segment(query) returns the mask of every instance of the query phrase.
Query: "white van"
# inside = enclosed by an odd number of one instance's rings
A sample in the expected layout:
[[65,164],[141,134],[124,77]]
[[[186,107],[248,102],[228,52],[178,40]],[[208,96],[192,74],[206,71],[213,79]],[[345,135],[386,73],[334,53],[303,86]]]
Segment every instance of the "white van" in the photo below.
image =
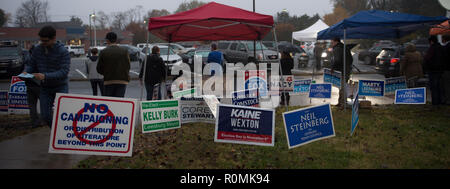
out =
[[85,54],[84,46],[80,45],[69,45],[71,46],[66,45],[65,47],[69,52],[71,57],[75,57],[73,56],[79,57]]

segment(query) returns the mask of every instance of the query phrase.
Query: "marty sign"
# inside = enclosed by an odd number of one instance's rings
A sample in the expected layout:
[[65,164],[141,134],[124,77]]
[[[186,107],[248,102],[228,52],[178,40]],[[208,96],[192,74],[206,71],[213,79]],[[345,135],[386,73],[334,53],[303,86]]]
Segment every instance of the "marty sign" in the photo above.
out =
[[293,148],[323,139],[329,138],[335,136],[335,132],[333,123],[333,119],[331,111],[330,104],[325,104],[323,105],[315,106],[307,108],[300,109],[288,112],[283,113],[283,117],[284,121],[285,129],[288,141],[288,145],[289,149]]
[[364,96],[384,96],[384,93],[385,81],[371,80],[359,80],[359,85],[358,89],[359,91],[359,95]]
[[125,156],[132,156],[133,141],[135,122],[135,114],[137,110],[137,101],[133,99],[106,97],[96,97],[92,96],[56,93],[55,108],[53,115],[53,121],[50,138],[49,153],[64,153],[75,154],[98,155]]
[[218,115],[216,122],[214,142],[219,142],[245,144],[267,146],[274,146],[274,136],[275,114],[274,110],[248,107],[219,104],[217,113]]

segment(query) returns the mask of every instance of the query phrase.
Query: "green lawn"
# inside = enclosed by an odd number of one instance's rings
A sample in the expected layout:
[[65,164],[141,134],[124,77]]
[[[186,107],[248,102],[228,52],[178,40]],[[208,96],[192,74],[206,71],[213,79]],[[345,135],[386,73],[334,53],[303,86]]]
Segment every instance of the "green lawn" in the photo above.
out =
[[[93,156],[80,162],[76,168],[141,168],[214,169],[218,168],[225,169],[231,168],[236,169],[277,169],[281,168],[294,169],[398,169],[450,169],[450,106],[436,108],[429,105],[391,105],[389,106],[375,106],[371,109],[360,109],[360,121],[354,136],[350,137],[351,110],[344,111],[333,108],[333,114],[336,136],[331,138],[315,142],[289,150],[281,114],[284,108],[278,108],[276,112],[275,147],[267,147],[236,144],[214,143],[214,125],[201,123],[184,124],[180,129],[156,133],[142,134],[140,127],[135,132],[133,157],[119,157]],[[301,108],[292,106],[291,110]]]

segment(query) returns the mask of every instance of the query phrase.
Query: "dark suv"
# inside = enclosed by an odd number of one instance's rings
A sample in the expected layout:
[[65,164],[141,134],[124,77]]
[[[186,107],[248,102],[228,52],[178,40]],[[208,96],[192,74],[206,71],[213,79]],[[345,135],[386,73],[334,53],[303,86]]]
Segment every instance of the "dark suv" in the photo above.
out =
[[23,71],[24,67],[25,57],[20,47],[17,45],[7,42],[8,43],[3,42],[1,43],[0,44],[0,74],[2,77],[5,76],[17,75],[21,73]]
[[401,46],[397,46],[393,47],[388,47],[382,48],[382,50],[376,58],[376,62],[375,69],[381,73],[384,74],[386,78],[400,76],[400,61],[401,59],[404,55],[404,48]]
[[255,46],[253,41],[222,41],[218,43],[218,49],[222,51],[226,57],[229,62],[241,62],[245,64],[249,62],[253,62],[257,63],[261,62],[268,63],[268,69],[271,63],[278,63],[279,54],[275,51],[270,50],[264,45],[259,42],[256,42],[256,57],[254,56],[255,52]]

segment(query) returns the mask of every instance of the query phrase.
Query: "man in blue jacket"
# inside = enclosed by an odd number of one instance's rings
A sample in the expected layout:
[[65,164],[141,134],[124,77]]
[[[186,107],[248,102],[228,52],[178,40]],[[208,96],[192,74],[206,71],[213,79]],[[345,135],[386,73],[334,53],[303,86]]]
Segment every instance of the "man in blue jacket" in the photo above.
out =
[[32,73],[37,80],[41,81],[40,103],[41,116],[51,128],[52,122],[53,105],[56,93],[68,93],[68,84],[69,80],[68,75],[70,68],[70,56],[68,51],[61,42],[56,42],[56,30],[51,26],[46,26],[40,29],[39,35],[41,43],[34,48],[32,54],[30,64],[25,67],[25,72]]

